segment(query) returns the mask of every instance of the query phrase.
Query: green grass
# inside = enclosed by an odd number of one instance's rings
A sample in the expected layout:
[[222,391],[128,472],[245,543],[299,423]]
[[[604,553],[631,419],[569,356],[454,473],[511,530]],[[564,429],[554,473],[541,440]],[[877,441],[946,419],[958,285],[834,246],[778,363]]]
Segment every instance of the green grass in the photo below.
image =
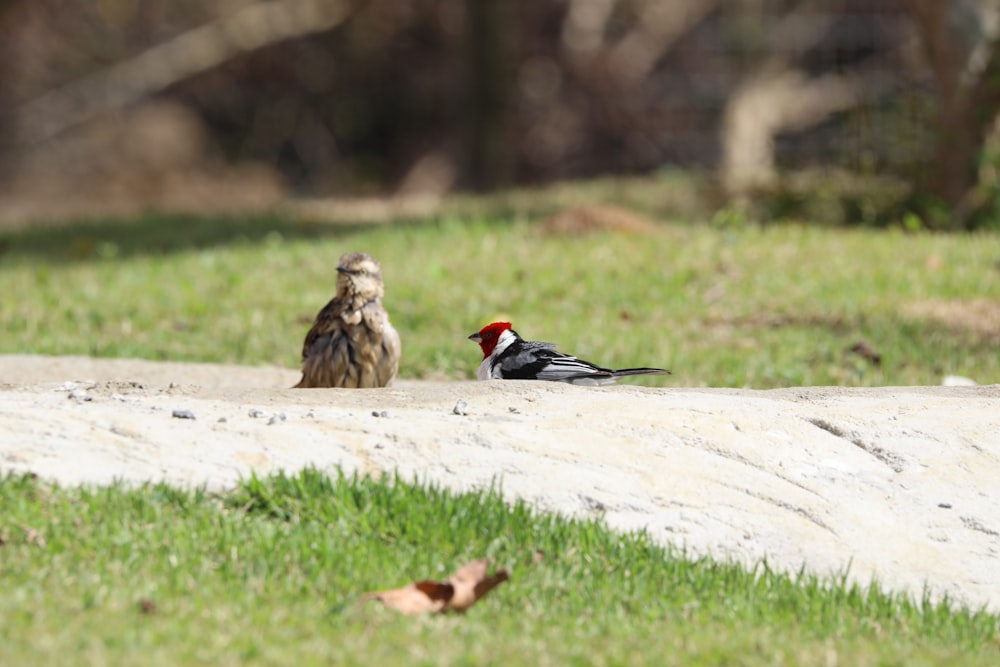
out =
[[[0,306],[0,351],[297,365],[302,339],[314,315],[332,294],[335,261],[343,251],[365,249],[382,260],[387,283],[386,304],[405,344],[401,378],[471,377],[480,359],[466,335],[494,318],[509,318],[525,337],[558,342],[562,348],[606,366],[662,365],[674,369],[675,376],[635,381],[671,386],[913,385],[938,384],[945,373],[968,375],[985,384],[1000,380],[999,330],[922,318],[914,308],[929,303],[1000,299],[1000,237],[986,233],[953,236],[866,229],[821,228],[790,224],[722,229],[706,224],[666,224],[653,236],[606,234],[576,238],[542,236],[523,218],[456,218],[375,226],[325,225],[272,217],[213,219],[153,216],[126,223],[103,223],[0,234],[0,289],[7,296]],[[846,350],[863,338],[883,356],[880,368]]]
[[[654,546],[646,534],[618,535],[593,522],[538,515],[522,504],[504,505],[495,489],[463,495],[395,480],[330,477],[309,469],[297,475],[248,480],[231,492],[180,491],[164,486],[63,489],[26,477],[0,478],[0,559],[0,634],[4,664],[60,664],[228,665],[232,664],[795,665],[995,665],[1000,658],[1000,617],[805,576],[777,574],[762,566],[753,571],[705,559],[694,559]],[[407,618],[356,598],[363,592],[397,586],[422,577],[442,578],[467,560],[484,555],[513,570],[513,578],[462,616]],[[546,554],[540,563],[530,564],[535,551]]]

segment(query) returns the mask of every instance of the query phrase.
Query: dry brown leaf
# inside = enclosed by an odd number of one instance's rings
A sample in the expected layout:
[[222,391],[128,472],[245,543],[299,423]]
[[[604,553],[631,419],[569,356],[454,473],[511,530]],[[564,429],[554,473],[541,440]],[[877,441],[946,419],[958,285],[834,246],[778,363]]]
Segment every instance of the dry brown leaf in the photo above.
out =
[[423,581],[410,584],[402,588],[364,594],[362,600],[375,599],[381,601],[385,606],[407,615],[415,615],[423,613],[443,611],[448,601],[453,595],[453,589],[449,584],[429,581]]
[[447,606],[447,610],[463,611],[483,597],[499,584],[509,579],[509,573],[504,569],[497,570],[492,576],[487,574],[489,563],[489,559],[478,559],[464,566],[454,573],[449,579],[450,584],[454,587],[454,594]]
[[419,581],[398,589],[368,593],[362,596],[362,600],[377,599],[387,607],[408,615],[414,615],[431,612],[464,611],[498,585],[509,579],[509,573],[503,569],[498,570],[492,575],[487,574],[489,563],[488,559],[479,559],[464,566],[457,571],[445,582],[438,582],[427,580]]
[[881,361],[881,355],[867,341],[861,340],[850,347],[848,351],[855,353],[864,358],[875,365],[880,365]]

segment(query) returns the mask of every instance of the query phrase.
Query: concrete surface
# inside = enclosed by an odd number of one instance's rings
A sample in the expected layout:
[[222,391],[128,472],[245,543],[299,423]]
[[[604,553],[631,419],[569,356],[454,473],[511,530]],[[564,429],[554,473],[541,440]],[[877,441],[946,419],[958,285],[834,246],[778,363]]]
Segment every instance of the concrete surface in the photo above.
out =
[[577,516],[601,515],[615,529],[646,529],[662,543],[751,564],[765,557],[772,568],[828,574],[844,573],[865,583],[875,576],[883,587],[919,595],[924,589],[974,607],[1000,611],[1000,387],[802,388],[766,391],[722,389],[614,387],[592,388],[535,382],[403,382],[383,390],[292,390],[299,373],[289,369],[64,357],[0,356],[0,471],[30,471],[65,484],[158,480],[217,488],[229,486],[252,471],[294,470],[309,464],[376,473],[388,470],[465,490],[500,481],[506,496],[524,498],[539,508]]

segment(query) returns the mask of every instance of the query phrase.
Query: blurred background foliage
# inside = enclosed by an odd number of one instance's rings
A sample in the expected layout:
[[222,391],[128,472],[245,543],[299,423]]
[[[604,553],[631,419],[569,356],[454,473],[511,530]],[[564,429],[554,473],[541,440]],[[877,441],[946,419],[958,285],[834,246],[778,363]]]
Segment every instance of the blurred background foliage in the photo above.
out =
[[[290,198],[317,200],[367,197],[432,203],[447,193],[492,191],[585,178],[686,173],[699,201],[698,213],[725,225],[752,219],[793,218],[819,222],[955,229],[998,226],[1000,215],[1000,138],[994,125],[1000,101],[1000,57],[996,41],[1000,3],[994,0],[281,0],[7,0],[0,4],[0,219],[10,221],[132,213],[149,209],[217,212],[271,207]],[[657,198],[655,185],[645,203],[652,212],[670,215],[674,195]]]

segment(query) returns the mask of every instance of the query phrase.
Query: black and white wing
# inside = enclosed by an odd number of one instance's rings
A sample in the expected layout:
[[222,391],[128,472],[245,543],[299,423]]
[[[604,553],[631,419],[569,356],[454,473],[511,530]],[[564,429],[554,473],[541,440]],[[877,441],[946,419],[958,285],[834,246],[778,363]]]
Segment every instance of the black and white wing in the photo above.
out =
[[609,384],[615,382],[615,371],[602,368],[573,356],[559,352],[549,343],[518,340],[510,345],[498,358],[492,369],[492,377],[507,379],[527,379],[568,382],[575,384]]

